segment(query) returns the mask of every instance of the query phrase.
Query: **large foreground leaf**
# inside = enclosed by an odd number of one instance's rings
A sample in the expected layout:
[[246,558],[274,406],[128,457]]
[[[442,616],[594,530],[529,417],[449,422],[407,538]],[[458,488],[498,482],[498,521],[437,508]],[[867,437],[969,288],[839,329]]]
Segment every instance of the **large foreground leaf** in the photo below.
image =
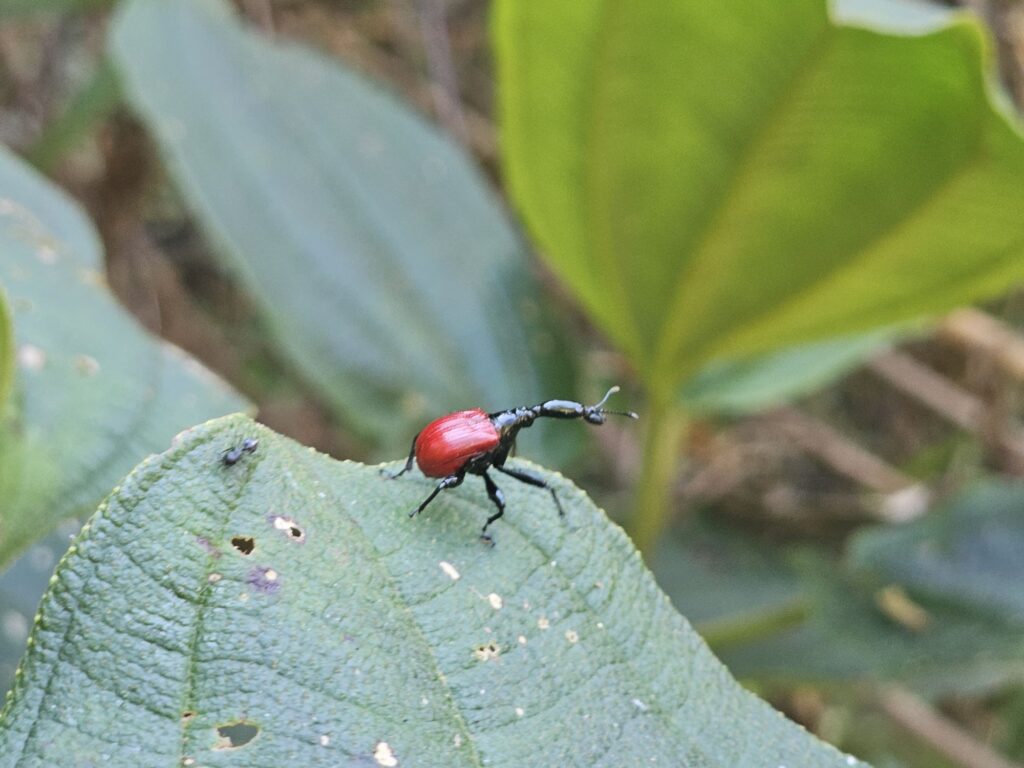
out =
[[781,13],[775,0],[724,0],[716,3],[499,1],[496,28],[505,169],[513,196],[554,267],[636,364],[656,395],[663,398],[710,359],[768,351],[807,340],[858,331],[937,312],[1007,288],[1024,277],[1024,143],[1015,125],[991,103],[986,80],[987,57],[981,26],[964,14],[921,13],[898,3],[842,2],[842,23],[828,17],[826,0],[796,0]]
[[[389,481],[373,467],[332,461],[239,417],[227,417],[188,432],[173,449],[142,464],[101,507],[57,570],[0,726],[0,767],[123,766],[421,766],[578,766],[590,768],[662,765],[677,768],[829,768],[859,764],[811,737],[736,684],[660,592],[629,542],[581,492],[557,475],[546,475],[560,493],[568,515],[561,520],[546,493],[507,482],[509,513],[496,527],[497,546],[485,547],[476,536],[490,505],[477,477],[443,496],[417,520],[405,514],[433,485],[418,475]],[[248,437],[259,438],[258,450],[230,468],[221,461],[224,449]]]
[[112,52],[131,103],[155,134],[186,197],[211,230],[261,305],[285,354],[346,418],[381,444],[403,447],[426,415],[479,405],[492,411],[553,394],[542,390],[535,348],[542,340],[524,319],[539,314],[522,247],[500,205],[467,155],[411,110],[338,63],[294,46],[276,45],[240,26],[223,3],[212,0],[135,0],[126,4],[114,27]]
[[172,346],[152,338],[116,303],[103,284],[99,243],[88,221],[68,199],[4,149],[0,150],[0,282],[5,288],[13,314],[17,361],[15,391],[0,424],[0,566],[16,551],[48,531],[64,518],[88,513],[112,484],[148,453],[165,448],[174,434],[200,420],[245,408],[245,402],[200,365]]

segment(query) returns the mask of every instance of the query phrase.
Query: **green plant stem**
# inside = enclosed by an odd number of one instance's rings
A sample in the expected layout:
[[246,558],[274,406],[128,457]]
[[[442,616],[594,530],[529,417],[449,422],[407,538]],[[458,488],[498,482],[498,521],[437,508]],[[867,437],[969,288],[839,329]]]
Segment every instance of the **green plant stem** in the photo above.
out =
[[717,652],[758,641],[802,624],[810,616],[811,606],[804,600],[797,599],[769,610],[700,623],[694,627],[713,650]]
[[642,471],[636,493],[632,517],[628,526],[628,531],[638,549],[647,557],[668,522],[670,509],[672,484],[680,461],[679,445],[686,428],[687,420],[682,410],[671,397],[652,397],[642,417],[646,425],[642,459]]

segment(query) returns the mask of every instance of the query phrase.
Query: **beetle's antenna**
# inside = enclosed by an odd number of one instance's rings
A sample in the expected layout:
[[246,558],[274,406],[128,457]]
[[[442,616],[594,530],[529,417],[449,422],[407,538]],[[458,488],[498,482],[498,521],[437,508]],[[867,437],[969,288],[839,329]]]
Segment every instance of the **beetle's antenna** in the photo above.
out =
[[602,414],[621,415],[635,420],[639,418],[637,413],[630,411],[614,411],[601,408],[611,395],[620,391],[620,387],[616,385],[611,387],[600,401],[590,408],[597,411]]

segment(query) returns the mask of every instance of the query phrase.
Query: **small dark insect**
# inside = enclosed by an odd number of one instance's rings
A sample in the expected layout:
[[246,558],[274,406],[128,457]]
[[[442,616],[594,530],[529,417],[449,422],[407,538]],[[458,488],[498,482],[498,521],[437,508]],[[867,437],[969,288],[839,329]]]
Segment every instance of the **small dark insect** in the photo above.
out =
[[254,453],[257,449],[259,441],[255,438],[245,438],[241,445],[227,450],[222,454],[222,462],[227,466],[231,466],[237,463],[245,453]]
[[611,395],[620,390],[614,385],[597,404],[590,406],[567,400],[551,400],[532,407],[524,406],[489,414],[480,409],[455,412],[433,421],[415,436],[405,467],[396,473],[381,472],[390,478],[396,478],[410,470],[415,460],[424,475],[441,479],[429,496],[410,513],[411,517],[423,511],[441,491],[461,485],[467,473],[482,476],[489,498],[498,510],[487,519],[481,532],[481,539],[493,543],[487,532],[488,527],[505,513],[505,497],[487,472],[490,467],[526,484],[549,490],[560,515],[565,515],[556,492],[541,478],[528,471],[506,467],[505,463],[521,429],[531,426],[537,418],[580,419],[592,424],[603,424],[608,414],[622,415],[634,419],[638,418],[637,414],[629,411],[610,411],[602,407]]

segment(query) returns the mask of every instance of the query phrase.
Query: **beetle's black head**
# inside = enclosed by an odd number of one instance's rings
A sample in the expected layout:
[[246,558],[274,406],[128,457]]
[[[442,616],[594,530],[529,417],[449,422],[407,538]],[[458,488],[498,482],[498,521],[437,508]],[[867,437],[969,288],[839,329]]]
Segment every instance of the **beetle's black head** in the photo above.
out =
[[596,405],[583,407],[582,417],[586,422],[599,425],[605,423],[607,414],[622,415],[634,419],[638,419],[638,415],[634,412],[630,411],[614,411],[605,409],[602,407],[609,397],[621,389],[617,386],[613,386]]

